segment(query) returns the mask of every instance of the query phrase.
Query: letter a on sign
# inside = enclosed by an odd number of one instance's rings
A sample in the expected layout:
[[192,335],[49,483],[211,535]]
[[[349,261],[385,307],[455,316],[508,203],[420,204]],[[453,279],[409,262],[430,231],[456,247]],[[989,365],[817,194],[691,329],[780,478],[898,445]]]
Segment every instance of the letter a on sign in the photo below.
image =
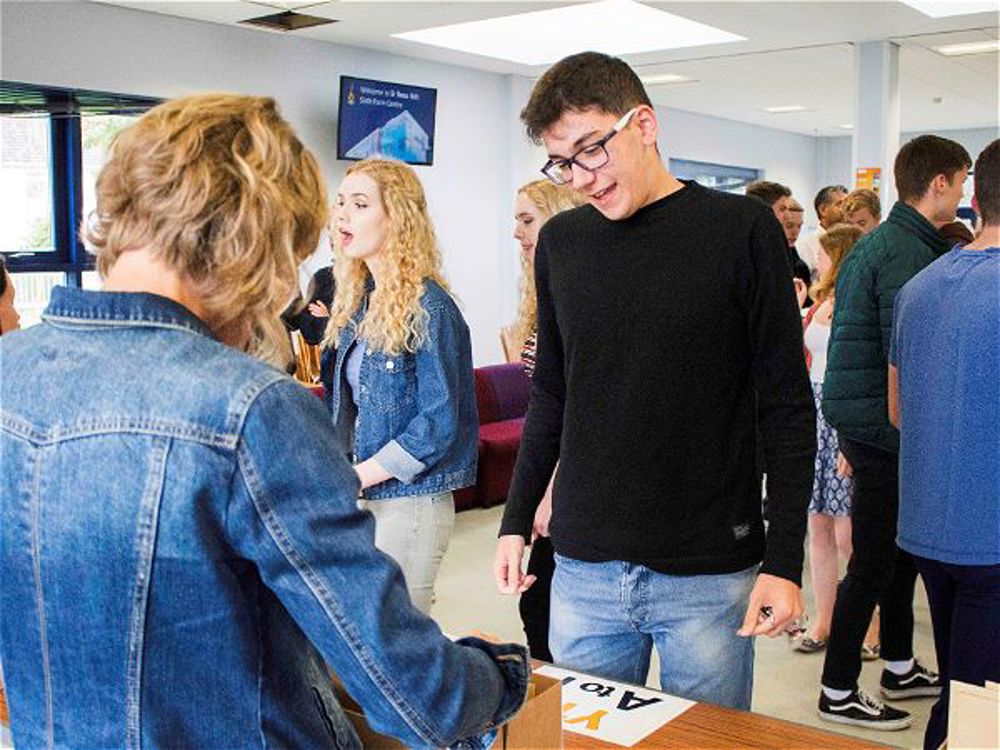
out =
[[637,708],[641,708],[661,702],[663,700],[657,697],[643,698],[637,697],[632,690],[626,690],[623,695],[617,707],[620,711],[629,711]]

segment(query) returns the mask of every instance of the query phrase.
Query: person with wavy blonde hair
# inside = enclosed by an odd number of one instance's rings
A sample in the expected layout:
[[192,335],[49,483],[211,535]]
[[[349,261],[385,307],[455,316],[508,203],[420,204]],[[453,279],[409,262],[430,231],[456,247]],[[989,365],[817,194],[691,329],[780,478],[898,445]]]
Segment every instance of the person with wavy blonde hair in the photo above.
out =
[[369,158],[350,166],[337,192],[334,225],[334,261],[335,293],[326,336],[322,370],[330,410],[337,430],[355,458],[365,506],[376,518],[376,545],[399,562],[413,600],[421,611],[430,611],[435,579],[449,541],[454,519],[453,491],[474,484],[476,476],[478,425],[469,330],[441,272],[441,260],[422,185],[413,170],[401,162]]
[[840,223],[831,227],[826,234],[833,234],[827,240],[824,234],[820,239],[820,252],[817,256],[817,269],[819,273],[819,280],[810,288],[810,294],[818,304],[830,300],[829,308],[822,317],[824,319],[832,317],[834,293],[839,272],[843,261],[864,234],[864,230],[854,224]]
[[180,99],[155,109],[118,136],[96,186],[99,209],[83,227],[83,236],[95,253],[98,271],[105,277],[105,289],[135,285],[134,267],[141,256],[177,272],[196,297],[197,314],[225,341],[274,361],[289,359],[288,337],[278,317],[294,290],[296,267],[314,250],[327,216],[324,187],[314,157],[305,149],[279,115],[272,99],[210,94]]
[[0,651],[16,746],[147,747],[362,747],[329,681],[327,663],[362,707],[370,726],[412,747],[478,746],[520,707],[529,674],[525,648],[470,639],[454,644],[412,604],[395,564],[375,548],[373,519],[357,508],[358,483],[321,402],[274,366],[246,353],[274,356],[285,340],[277,321],[296,281],[298,263],[313,251],[329,211],[318,166],[269,98],[218,94],[187,97],[158,105],[117,137],[97,183],[97,213],[85,235],[97,250],[103,290],[56,287],[40,324],[0,340],[0,577],[3,582]]
[[537,324],[537,307],[534,272],[534,253],[541,227],[554,215],[568,209],[582,205],[586,202],[578,193],[567,187],[557,186],[547,179],[540,179],[525,184],[518,190],[515,202],[515,224],[514,237],[520,244],[521,271],[517,317],[512,325],[502,329],[501,336],[505,357],[508,362],[521,361],[527,374],[532,375],[535,359],[535,339]]
[[[863,234],[863,230],[854,224],[837,223],[819,237],[819,249],[816,259],[819,279],[809,291],[815,301],[803,321],[806,359],[817,410],[817,451],[814,463],[814,482],[808,513],[808,531],[810,570],[817,613],[808,633],[799,633],[793,643],[797,652],[812,653],[824,650],[829,637],[837,589],[839,560],[849,560],[852,552],[851,509],[854,488],[850,467],[839,448],[836,432],[826,421],[820,408],[835,298],[836,281],[843,262]],[[878,622],[874,620],[862,651],[868,659],[877,656]]]
[[[517,191],[514,207],[515,228],[514,235],[520,246],[521,276],[518,314],[514,323],[501,329],[501,341],[507,362],[520,362],[526,374],[532,376],[535,364],[537,335],[537,307],[534,265],[535,252],[540,230],[549,219],[561,212],[584,204],[586,199],[570,188],[556,185],[546,178],[523,184]],[[534,585],[521,594],[518,606],[531,655],[544,661],[553,661],[548,643],[552,575],[554,571],[554,552],[549,536],[548,526],[552,508],[552,480],[535,514],[533,538],[527,571],[534,579]]]

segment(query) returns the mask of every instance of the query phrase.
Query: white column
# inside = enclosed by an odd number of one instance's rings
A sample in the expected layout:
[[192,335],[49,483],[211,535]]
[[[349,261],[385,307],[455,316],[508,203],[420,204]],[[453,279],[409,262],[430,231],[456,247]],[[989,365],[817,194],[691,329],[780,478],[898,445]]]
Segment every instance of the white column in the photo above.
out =
[[887,214],[896,198],[893,170],[893,163],[900,144],[899,51],[898,45],[889,40],[855,43],[854,50],[855,74],[854,124],[852,139],[852,170],[856,173],[857,168],[881,167],[880,199],[883,207],[883,215]]

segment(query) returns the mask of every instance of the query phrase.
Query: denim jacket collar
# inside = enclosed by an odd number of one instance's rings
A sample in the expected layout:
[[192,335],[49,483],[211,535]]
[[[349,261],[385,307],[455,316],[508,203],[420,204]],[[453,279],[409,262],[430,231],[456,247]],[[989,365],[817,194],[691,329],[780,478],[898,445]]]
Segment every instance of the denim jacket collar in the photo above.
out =
[[89,324],[98,325],[135,324],[176,329],[185,329],[211,338],[215,338],[207,326],[185,306],[165,297],[147,292],[100,292],[60,286],[53,289],[50,302],[42,316],[44,320],[53,324]]

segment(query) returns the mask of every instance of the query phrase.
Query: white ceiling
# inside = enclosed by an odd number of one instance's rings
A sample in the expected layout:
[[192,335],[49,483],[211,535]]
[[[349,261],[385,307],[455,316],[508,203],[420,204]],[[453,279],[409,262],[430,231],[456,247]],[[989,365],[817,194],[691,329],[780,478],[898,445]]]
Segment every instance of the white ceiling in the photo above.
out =
[[[890,39],[900,44],[901,125],[904,132],[961,128],[997,128],[1000,116],[1000,64],[997,53],[948,58],[931,50],[934,45],[999,38],[1000,12],[986,13],[932,19],[899,2],[731,0],[727,2],[693,0],[686,2],[649,2],[652,6],[744,36],[747,41],[625,56],[641,75],[669,72],[692,77],[698,82],[650,87],[650,95],[658,104],[810,135],[845,135],[849,132],[838,126],[853,122],[853,42]],[[289,33],[306,38],[373,49],[499,73],[538,76],[545,68],[521,65],[461,52],[454,52],[390,37],[393,33],[571,4],[544,0],[451,2],[410,1],[274,2],[136,2],[128,0],[103,0],[108,4],[225,25],[237,25],[242,20],[292,7],[312,15],[338,19],[338,23]],[[761,112],[765,106],[804,105],[809,111],[784,114]]]

